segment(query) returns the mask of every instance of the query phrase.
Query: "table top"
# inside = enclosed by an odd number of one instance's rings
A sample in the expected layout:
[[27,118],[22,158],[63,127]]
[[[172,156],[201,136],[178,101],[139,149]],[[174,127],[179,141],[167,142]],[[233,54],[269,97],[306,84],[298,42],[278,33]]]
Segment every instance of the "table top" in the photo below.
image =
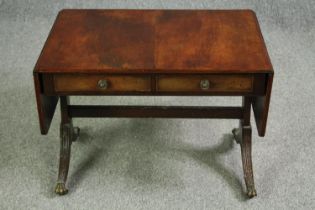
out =
[[137,73],[272,73],[272,67],[255,13],[250,10],[62,10],[58,15],[36,65],[34,71],[42,73],[126,73],[130,74]]

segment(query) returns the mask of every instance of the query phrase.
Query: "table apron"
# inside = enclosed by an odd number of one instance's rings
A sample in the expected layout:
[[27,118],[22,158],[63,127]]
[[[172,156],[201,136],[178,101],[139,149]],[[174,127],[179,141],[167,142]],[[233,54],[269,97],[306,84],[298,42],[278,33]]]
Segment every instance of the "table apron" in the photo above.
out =
[[[43,74],[42,77],[43,91],[45,95],[53,96],[88,95],[142,95],[147,96],[151,95],[158,96],[239,96],[255,96],[264,95],[266,89],[265,85],[266,81],[266,74],[207,74],[203,75],[199,74],[179,75],[174,74],[150,75],[146,74],[140,75],[118,75],[96,74],[91,75],[77,74]],[[99,81],[106,81],[108,85],[108,88],[101,88],[97,86]],[[202,81],[208,82],[209,86],[205,89],[203,89],[199,86]]]

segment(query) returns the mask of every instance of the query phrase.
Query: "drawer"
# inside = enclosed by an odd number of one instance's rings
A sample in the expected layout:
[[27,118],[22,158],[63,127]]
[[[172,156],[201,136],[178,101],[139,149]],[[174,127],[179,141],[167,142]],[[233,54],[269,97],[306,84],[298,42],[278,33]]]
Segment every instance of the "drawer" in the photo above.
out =
[[230,92],[243,92],[248,93],[253,91],[253,76],[247,75],[192,75],[186,76],[180,75],[172,76],[164,75],[162,76],[158,76],[156,86],[156,90],[160,92],[219,92],[217,93],[225,92],[229,93]]
[[58,93],[66,92],[77,93],[89,93],[93,92],[93,93],[116,92],[147,92],[151,91],[151,80],[150,76],[137,76],[115,75],[54,75],[53,80],[54,87],[54,91]]

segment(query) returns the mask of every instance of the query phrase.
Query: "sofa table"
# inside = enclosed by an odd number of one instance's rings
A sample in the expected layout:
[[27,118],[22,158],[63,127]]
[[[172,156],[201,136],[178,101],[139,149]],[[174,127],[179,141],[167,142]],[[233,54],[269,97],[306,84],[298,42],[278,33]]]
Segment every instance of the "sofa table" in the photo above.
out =
[[[65,186],[69,167],[71,143],[79,136],[79,128],[73,127],[72,118],[83,117],[191,118],[201,118],[240,119],[239,128],[233,130],[234,137],[241,147],[242,160],[244,176],[248,197],[256,196],[251,157],[251,133],[250,114],[252,106],[259,135],[264,136],[265,132],[273,78],[273,70],[255,13],[250,10],[76,10],[69,9],[60,11],[52,28],[34,69],[34,82],[41,133],[47,135],[59,97],[61,110],[61,124],[60,129],[61,143],[58,182],[55,191],[59,196],[68,192]],[[169,106],[111,106],[71,105],[68,98],[72,95],[130,95],[153,96],[241,96],[243,100],[242,107]]]

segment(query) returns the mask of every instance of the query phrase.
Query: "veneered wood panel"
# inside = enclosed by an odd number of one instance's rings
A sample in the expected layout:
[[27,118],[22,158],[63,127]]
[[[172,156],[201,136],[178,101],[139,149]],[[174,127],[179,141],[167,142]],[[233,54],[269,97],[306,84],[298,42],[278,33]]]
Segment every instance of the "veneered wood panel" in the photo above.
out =
[[266,130],[267,120],[268,116],[269,108],[270,101],[272,88],[273,78],[273,74],[268,74],[268,76],[266,84],[266,91],[264,96],[257,96],[253,97],[252,106],[253,106],[253,110],[256,122],[256,124],[259,136],[265,136]]
[[45,135],[46,134],[48,133],[51,122],[54,115],[56,106],[59,98],[58,96],[47,96],[43,94],[40,75],[36,73],[34,73],[35,94],[36,95],[37,107],[40,125],[41,134]]
[[[245,75],[236,75],[232,76],[226,75],[196,75],[190,76],[192,75],[171,76],[168,75],[164,76],[157,76],[157,84],[156,89],[157,91],[168,92],[217,92],[253,92],[253,76]],[[200,87],[200,83],[204,80],[208,80],[210,85],[208,89],[204,90]]]
[[250,10],[64,10],[59,13],[53,28],[35,68],[36,72],[54,73],[58,72],[79,73],[124,73],[128,74],[137,73],[259,73],[268,73],[273,71],[255,14]]
[[[149,92],[151,89],[151,76],[131,76],[121,75],[117,76],[109,75],[54,75],[54,87],[56,92],[101,92],[99,93],[106,92]],[[97,83],[101,80],[106,80],[108,87],[105,89],[100,88]]]

